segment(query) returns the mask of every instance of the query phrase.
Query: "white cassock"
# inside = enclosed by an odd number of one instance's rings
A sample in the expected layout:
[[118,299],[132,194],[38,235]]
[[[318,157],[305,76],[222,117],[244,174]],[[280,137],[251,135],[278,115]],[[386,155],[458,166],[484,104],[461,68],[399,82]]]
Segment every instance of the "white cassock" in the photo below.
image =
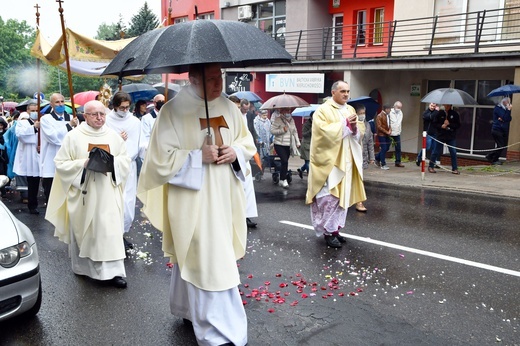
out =
[[[40,142],[40,154],[41,176],[43,178],[50,178],[54,177],[55,171],[55,166],[54,159],[62,144],[63,139],[72,128],[68,125],[70,121],[62,120],[57,120],[53,117],[53,113],[46,114],[40,118],[40,131],[41,135]],[[72,116],[68,115],[66,116],[70,117]]]
[[145,114],[141,119],[141,151],[140,156],[144,161],[145,154],[149,144],[150,138],[156,119],[157,115],[157,113],[155,109],[151,111],[156,114],[156,118],[150,113]]
[[137,180],[137,165],[136,160],[139,154],[140,148],[141,124],[140,120],[135,117],[132,113],[126,112],[125,116],[121,117],[112,111],[106,115],[106,125],[120,135],[124,131],[127,133],[128,137],[125,142],[127,150],[127,154],[131,160],[131,164],[129,176],[125,184],[124,203],[125,201],[124,224],[124,231],[125,233],[129,232],[135,217]]
[[38,134],[35,130],[34,126],[30,123],[29,115],[25,112],[20,115],[15,128],[15,134],[18,139],[18,145],[16,151],[13,168],[13,172],[20,176],[39,177],[40,175],[40,171],[39,154],[37,150],[38,140]]
[[[258,215],[255,192],[254,188],[253,177],[252,169],[249,160],[247,163],[247,170],[248,174],[247,174],[243,183],[244,190],[246,197],[246,217],[257,217]],[[244,122],[247,128],[247,121],[246,114],[242,114]]]
[[[123,186],[129,171],[130,161],[126,153],[126,147],[121,137],[113,131],[105,126],[98,130],[94,129],[84,122],[64,138],[62,146],[55,157],[56,173],[52,186],[45,218],[55,226],[55,236],[68,245],[72,264],[73,272],[79,275],[85,275],[97,280],[108,280],[118,276],[125,277],[124,259],[126,256],[123,241]],[[82,182],[85,162],[89,155],[89,148],[96,144],[106,146],[114,157],[114,175],[87,171]]]
[[208,110],[212,125],[212,139],[216,145],[229,145],[236,151],[239,170],[228,164],[202,164],[202,153],[200,149],[207,133],[204,100],[198,97],[191,88],[182,88],[175,98],[164,105],[154,127],[139,180],[138,195],[144,205],[143,210],[155,228],[163,232],[163,251],[175,265],[173,270],[170,300],[172,314],[192,321],[198,345],[217,345],[231,342],[236,345],[244,345],[247,341],[247,320],[238,289],[240,279],[236,261],[244,256],[247,236],[244,189],[242,185],[247,162],[256,151],[252,137],[247,128],[236,105],[223,96],[208,102]]

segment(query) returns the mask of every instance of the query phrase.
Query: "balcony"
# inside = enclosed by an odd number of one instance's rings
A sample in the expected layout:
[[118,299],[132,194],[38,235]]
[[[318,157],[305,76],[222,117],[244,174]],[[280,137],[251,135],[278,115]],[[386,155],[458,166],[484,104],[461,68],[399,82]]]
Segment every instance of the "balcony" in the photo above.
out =
[[431,17],[371,23],[363,25],[348,25],[286,32],[284,36],[275,37],[297,61],[306,62],[347,60],[420,58],[451,55],[458,56],[481,54],[513,54],[517,56],[520,51],[520,6],[498,9]]

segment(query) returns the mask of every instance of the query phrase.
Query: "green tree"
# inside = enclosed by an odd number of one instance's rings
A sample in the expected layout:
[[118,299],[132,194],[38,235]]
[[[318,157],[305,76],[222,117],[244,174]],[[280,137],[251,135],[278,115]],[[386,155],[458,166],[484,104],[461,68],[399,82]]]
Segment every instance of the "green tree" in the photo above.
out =
[[141,35],[158,27],[159,25],[159,21],[154,13],[150,9],[146,1],[143,6],[136,15],[133,16],[129,24],[130,26],[127,33],[126,37],[135,37]]
[[35,38],[35,30],[29,26],[25,20],[20,22],[16,20],[10,19],[5,22],[0,16],[0,93],[6,100],[9,98],[13,99],[18,98],[18,94],[19,90],[14,82],[19,79],[22,72],[34,67],[35,60],[30,56],[30,50]]
[[97,32],[96,39],[101,40],[107,40],[109,41],[114,40],[118,40],[120,37],[120,33],[118,27],[116,23],[110,24],[102,23],[98,28]]

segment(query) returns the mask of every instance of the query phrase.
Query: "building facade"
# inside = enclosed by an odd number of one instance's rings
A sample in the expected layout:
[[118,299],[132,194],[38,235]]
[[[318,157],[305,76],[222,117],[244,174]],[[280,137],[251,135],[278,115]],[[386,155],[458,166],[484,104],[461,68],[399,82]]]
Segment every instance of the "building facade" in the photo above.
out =
[[[422,123],[421,114],[427,105],[419,100],[431,90],[443,87],[452,87],[466,91],[476,99],[479,105],[457,107],[462,123],[457,139],[458,154],[462,163],[481,159],[495,146],[491,134],[492,110],[499,99],[485,97],[491,90],[507,83],[520,84],[520,0],[392,0],[370,0],[359,2],[340,0],[284,0],[273,1],[221,0],[217,1],[184,1],[185,7],[176,4],[172,11],[174,21],[184,16],[190,20],[194,18],[192,9],[197,5],[199,15],[213,13],[213,18],[243,21],[257,27],[285,47],[294,58],[292,64],[227,70],[226,88],[233,87],[254,91],[265,99],[280,94],[282,88],[278,82],[283,81],[283,91],[300,96],[311,103],[317,103],[330,94],[330,87],[335,80],[341,79],[350,83],[352,98],[369,95],[382,104],[392,104],[398,100],[402,102],[404,114],[402,140],[402,150],[413,157],[421,144]],[[513,97],[513,113],[507,153],[507,159],[520,159],[520,130],[520,119],[516,119],[516,113],[520,114],[520,97]],[[301,85],[294,80],[307,81],[307,87]]]

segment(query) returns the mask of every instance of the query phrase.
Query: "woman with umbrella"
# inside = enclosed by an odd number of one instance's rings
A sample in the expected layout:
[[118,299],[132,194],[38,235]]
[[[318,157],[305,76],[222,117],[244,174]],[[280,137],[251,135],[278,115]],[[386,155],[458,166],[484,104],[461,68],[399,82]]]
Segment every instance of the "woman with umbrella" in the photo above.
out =
[[281,164],[279,186],[287,189],[289,185],[287,181],[287,177],[289,156],[299,155],[298,148],[300,147],[300,143],[297,132],[294,120],[291,113],[291,109],[287,108],[281,108],[279,111],[279,116],[276,116],[272,122],[271,127],[271,132],[274,136],[274,148],[280,159]]

